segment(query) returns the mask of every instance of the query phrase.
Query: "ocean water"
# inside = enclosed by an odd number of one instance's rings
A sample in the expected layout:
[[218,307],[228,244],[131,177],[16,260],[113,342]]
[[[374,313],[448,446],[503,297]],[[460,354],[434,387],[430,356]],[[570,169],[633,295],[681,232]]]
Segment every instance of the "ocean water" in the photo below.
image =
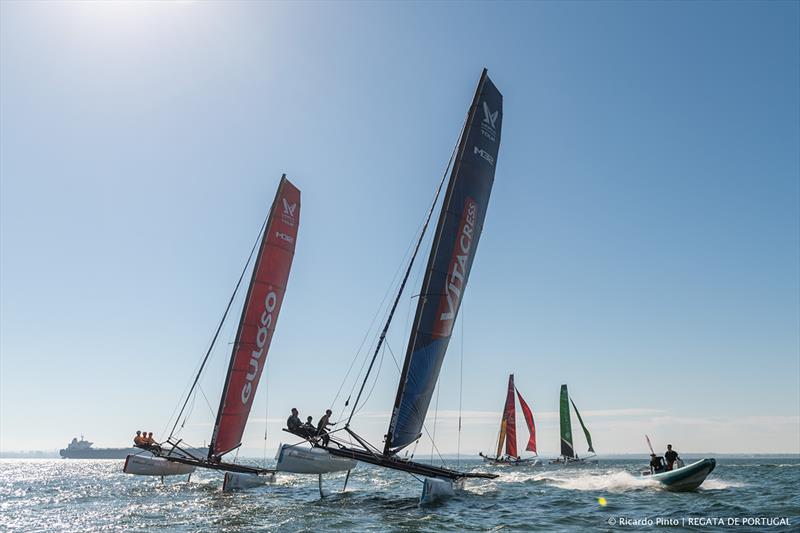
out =
[[[124,475],[121,460],[10,459],[0,461],[0,531],[167,531],[171,532],[226,531],[501,531],[800,531],[800,458],[771,459],[723,458],[701,488],[692,493],[671,493],[637,475],[644,461],[602,460],[594,466],[487,467],[475,461],[460,464],[471,470],[491,470],[500,475],[496,480],[469,480],[463,492],[450,499],[422,507],[418,503],[422,484],[407,474],[361,465],[354,470],[346,491],[341,493],[344,474],[325,475],[324,488],[329,494],[320,500],[316,476],[279,475],[275,484],[237,493],[221,493],[222,473],[198,470],[188,482],[185,476],[167,478],[163,483],[157,478]],[[605,507],[597,500],[605,498]]]

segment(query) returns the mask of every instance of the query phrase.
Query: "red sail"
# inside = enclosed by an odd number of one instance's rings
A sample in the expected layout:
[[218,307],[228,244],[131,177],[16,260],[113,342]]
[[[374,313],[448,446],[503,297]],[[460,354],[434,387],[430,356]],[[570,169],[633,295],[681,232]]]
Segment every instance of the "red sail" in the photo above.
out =
[[515,389],[513,373],[509,377],[507,396],[503,417],[505,425],[506,435],[506,455],[513,457],[517,457],[516,427],[515,418],[515,404],[514,393]]
[[300,215],[300,191],[283,176],[270,212],[244,305],[241,318],[209,450],[209,457],[218,457],[238,447],[241,441],[267,355],[283,300],[293,259]]
[[532,412],[531,410],[522,397],[519,391],[517,390],[517,394],[523,414],[529,430],[530,435],[526,450],[536,453],[536,435],[534,422]]

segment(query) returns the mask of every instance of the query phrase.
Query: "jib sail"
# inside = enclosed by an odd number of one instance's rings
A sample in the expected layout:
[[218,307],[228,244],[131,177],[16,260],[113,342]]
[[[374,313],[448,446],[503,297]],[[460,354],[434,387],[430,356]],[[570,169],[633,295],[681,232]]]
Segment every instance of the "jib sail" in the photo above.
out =
[[264,232],[243,308],[226,378],[209,450],[209,458],[218,457],[238,447],[241,441],[272,339],[286,288],[294,254],[300,215],[300,191],[283,175]]
[[588,452],[594,452],[590,433],[585,425],[579,412],[577,408],[570,397],[570,400],[575,411],[577,417],[585,435],[588,445]]
[[536,435],[534,421],[531,409],[524,400],[519,390],[516,390],[517,395],[529,432],[529,439],[525,449],[536,454]]
[[419,438],[467,283],[485,218],[493,181],[499,148],[502,119],[502,96],[483,69],[460,141],[433,241],[412,329],[383,453],[392,454]]

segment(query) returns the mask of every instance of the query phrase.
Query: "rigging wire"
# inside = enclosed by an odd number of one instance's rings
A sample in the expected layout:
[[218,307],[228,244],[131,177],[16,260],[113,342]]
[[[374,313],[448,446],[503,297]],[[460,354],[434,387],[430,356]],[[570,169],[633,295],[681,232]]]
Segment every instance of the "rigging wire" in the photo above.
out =
[[[266,470],[267,460],[267,448],[268,426],[269,398],[269,392],[270,388],[268,385],[265,389],[265,427],[264,432],[263,455],[263,466]],[[270,375],[268,369],[270,360],[269,358],[265,361],[264,370],[268,376]]]
[[437,426],[438,413],[439,397],[441,388],[437,381],[436,394],[436,402],[434,410],[434,418],[433,431],[431,451],[431,464],[433,461],[433,450],[435,443],[436,428]]
[[465,316],[462,301],[462,308],[460,316],[461,336],[460,364],[459,379],[459,407],[458,426],[457,449],[457,466],[460,467],[460,448],[462,432],[462,409],[463,387],[463,372],[464,350],[464,328]]
[[348,426],[354,414],[367,380],[379,351],[382,344],[386,336],[396,309],[413,266],[415,260],[425,235],[428,226],[442,189],[447,176],[447,171],[451,166],[457,150],[457,147],[452,153],[445,172],[443,174],[437,189],[434,199],[429,210],[424,224],[418,240],[395,299],[384,327],[379,338],[377,346],[363,381],[347,423]]
[[262,234],[266,228],[271,210],[270,210],[265,218],[259,231],[250,253],[231,296],[208,349],[205,355],[185,401],[178,415],[170,433],[170,437],[174,434],[175,430],[189,400],[197,384],[216,342],[218,336],[226,319],[250,263],[257,248]]

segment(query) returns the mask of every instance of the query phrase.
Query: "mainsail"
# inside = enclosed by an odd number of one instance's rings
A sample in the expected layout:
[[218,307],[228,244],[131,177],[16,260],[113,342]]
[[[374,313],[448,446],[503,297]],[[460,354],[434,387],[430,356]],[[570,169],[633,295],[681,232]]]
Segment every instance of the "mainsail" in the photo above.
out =
[[530,435],[529,440],[526,446],[526,450],[536,453],[536,435],[534,421],[531,409],[524,400],[518,389],[517,388],[516,392]]
[[517,457],[516,427],[515,416],[515,403],[514,394],[515,388],[513,374],[509,376],[507,395],[503,413],[496,457],[499,458],[502,454],[503,442],[505,439],[505,446],[506,456]]
[[577,417],[585,435],[588,445],[588,452],[594,452],[590,433],[585,425],[579,412],[572,399],[570,397],[570,400],[575,411]]
[[294,254],[300,214],[300,191],[283,175],[264,232],[245,301],[231,357],[209,450],[209,459],[218,458],[241,445],[241,441],[270,345],[287,285]]
[[499,148],[502,119],[502,96],[483,69],[461,138],[434,237],[411,333],[383,453],[390,455],[419,439],[467,283],[483,226],[494,177]]
[[573,438],[571,430],[571,423],[569,407],[569,397],[566,383],[561,386],[560,399],[560,422],[561,444],[561,455],[565,457],[571,458],[575,457],[573,442]]

